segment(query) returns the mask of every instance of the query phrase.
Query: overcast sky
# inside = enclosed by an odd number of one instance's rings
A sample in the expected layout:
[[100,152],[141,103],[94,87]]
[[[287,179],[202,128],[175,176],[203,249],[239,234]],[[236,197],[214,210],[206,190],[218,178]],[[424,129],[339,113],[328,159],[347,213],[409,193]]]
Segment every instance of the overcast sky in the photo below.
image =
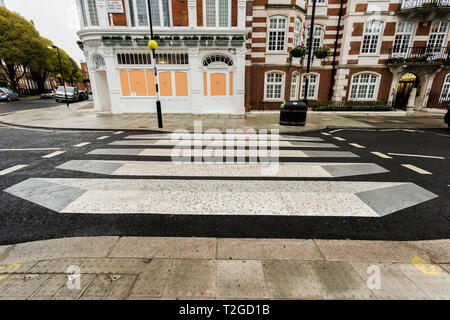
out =
[[37,29],[42,36],[52,41],[56,45],[63,49],[76,61],[84,60],[84,55],[75,42],[79,39],[76,33],[80,28],[78,14],[76,6],[76,0],[5,0],[5,5],[9,10],[17,12],[28,20],[33,20]]

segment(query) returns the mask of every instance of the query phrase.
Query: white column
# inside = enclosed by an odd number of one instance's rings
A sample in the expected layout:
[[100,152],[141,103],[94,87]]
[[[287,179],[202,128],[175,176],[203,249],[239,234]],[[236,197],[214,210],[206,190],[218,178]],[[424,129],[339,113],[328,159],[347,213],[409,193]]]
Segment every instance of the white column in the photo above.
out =
[[407,112],[410,113],[414,111],[415,107],[416,96],[417,92],[417,88],[413,87],[412,89],[411,87],[410,95],[408,98],[407,108]]
[[[197,0],[190,0],[189,0],[188,5],[188,11],[189,27],[196,27],[197,25],[197,12],[196,8],[197,4]],[[198,0],[198,1],[202,1],[200,0]]]
[[105,0],[99,0],[95,3],[97,3],[97,11],[99,22],[99,26],[102,27],[108,27],[109,25],[107,9],[106,2]]
[[393,77],[392,84],[391,82],[391,87],[389,93],[388,104],[390,104],[392,103],[394,98],[397,91],[398,86],[400,77],[398,75],[394,74]]
[[238,16],[237,23],[239,28],[245,28],[246,24],[246,0],[238,0]]
[[420,109],[424,109],[426,108],[429,96],[429,94],[431,91],[432,85],[434,81],[435,76],[437,73],[436,71],[434,74],[427,76],[426,87],[426,88],[422,102],[418,107]]
[[110,99],[111,106],[110,110],[103,110],[106,111],[110,111],[114,113],[120,112],[124,112],[124,110],[121,110],[121,99],[120,101],[121,93],[121,84],[119,75],[119,71],[115,64],[114,53],[113,48],[109,48],[103,51],[103,57],[105,61],[106,67],[106,75],[108,84]]
[[237,79],[236,83],[236,87],[234,101],[234,108],[233,113],[238,114],[245,114],[245,63],[246,49],[237,49],[236,57],[236,74],[235,79]]
[[199,55],[199,48],[193,48],[189,50],[189,61],[190,65],[189,80],[190,89],[192,101],[192,114],[199,114],[203,112],[204,101],[204,97],[202,95],[203,78],[202,73],[200,68]]

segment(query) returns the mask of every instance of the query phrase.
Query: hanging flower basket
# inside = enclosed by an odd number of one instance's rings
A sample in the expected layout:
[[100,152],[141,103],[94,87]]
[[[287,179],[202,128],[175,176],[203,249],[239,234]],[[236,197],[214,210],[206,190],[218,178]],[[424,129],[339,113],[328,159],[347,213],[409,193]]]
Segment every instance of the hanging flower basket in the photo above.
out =
[[307,50],[306,47],[302,46],[296,46],[290,51],[290,55],[295,58],[302,58],[307,54]]
[[197,36],[193,36],[191,37],[184,37],[183,40],[185,45],[188,46],[197,46],[198,44],[199,38]]
[[324,47],[319,48],[315,50],[314,51],[314,56],[318,59],[324,59],[328,57],[330,53],[330,49],[328,47],[324,46]]

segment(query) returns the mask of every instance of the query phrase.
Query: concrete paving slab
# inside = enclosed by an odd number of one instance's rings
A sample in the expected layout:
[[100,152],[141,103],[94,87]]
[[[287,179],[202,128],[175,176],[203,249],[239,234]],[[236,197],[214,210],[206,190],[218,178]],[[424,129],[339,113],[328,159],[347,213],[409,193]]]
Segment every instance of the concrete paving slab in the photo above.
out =
[[174,238],[156,237],[150,238],[126,237],[119,240],[117,244],[109,255],[109,257],[122,258],[168,258],[201,259],[214,259],[216,255],[216,238]]
[[3,264],[32,261],[37,261],[45,259],[51,259],[79,257],[106,257],[106,256],[110,249],[118,239],[118,237],[90,237],[86,238],[80,237],[38,241],[26,243],[17,244],[0,263]]
[[436,263],[450,263],[450,241],[446,240],[434,240],[430,241],[415,241],[413,245],[427,252],[431,258],[432,261]]
[[150,297],[154,298],[161,297],[171,270],[173,262],[173,260],[169,259],[153,259],[151,263],[149,268],[144,272],[139,275],[131,290],[130,294],[129,299],[133,299],[143,297]]
[[265,282],[263,270],[261,261],[249,260],[233,260],[229,261],[223,260],[218,261],[217,282],[217,298],[220,299],[228,298],[239,299],[260,299],[269,298],[269,292]]
[[216,294],[217,261],[213,260],[189,260],[185,259],[181,260],[176,259],[173,264],[167,283],[162,296],[164,298],[171,298],[186,297],[195,299],[198,298],[215,298]]
[[316,261],[318,262],[310,262],[312,269],[312,273],[324,290],[325,299],[347,299],[351,300],[368,299],[374,299],[375,297],[368,289],[365,284],[349,262],[332,262],[326,261],[322,262]]
[[440,264],[439,266],[443,269],[447,271],[447,273],[450,273],[450,264]]
[[355,269],[359,275],[367,285],[367,281],[369,280],[369,284],[373,285],[369,277],[374,275],[373,271],[367,269],[371,266],[375,266],[379,268],[380,272],[380,284],[379,288],[370,288],[371,292],[378,298],[384,300],[419,300],[428,299],[426,295],[402,272],[398,268],[395,264],[388,264],[380,263],[376,264],[363,262],[351,262],[351,264]]
[[263,269],[268,289],[270,293],[270,298],[275,299],[325,299],[325,292],[321,285],[313,275],[311,266],[308,262],[294,261],[282,261],[268,260],[263,262]]
[[80,289],[75,288],[73,289],[69,289],[67,285],[63,285],[56,293],[52,298],[52,300],[77,300],[81,296],[88,286],[89,286],[96,276],[97,275],[87,274],[81,274],[80,277]]
[[441,269],[438,265],[434,265],[433,269],[429,268],[423,269],[428,271],[427,273],[420,269],[416,265],[410,264],[397,264],[396,266],[418,287],[431,299],[450,300],[450,276],[445,270]]
[[47,274],[56,273],[67,273],[67,268],[73,265],[81,266],[85,259],[70,258],[68,259],[59,259],[39,261],[31,268],[29,272],[34,273],[49,273]]
[[96,274],[117,274],[122,273],[128,261],[122,259],[100,258],[87,258],[80,266],[81,272],[91,274],[91,273]]
[[39,274],[28,274],[24,275],[13,275],[9,280],[9,286],[2,288],[0,293],[0,297],[17,297],[25,299],[29,297],[45,283],[49,279],[51,275]]
[[340,240],[314,240],[316,243],[320,251],[324,256],[326,261],[344,261],[367,262],[410,262],[413,257],[417,255],[424,258],[430,258],[425,251],[410,245],[406,242],[394,241],[372,241],[356,240],[352,241]]
[[31,298],[31,300],[46,299],[50,300],[49,299],[57,293],[61,288],[67,284],[68,278],[66,274],[55,274],[51,276],[51,277],[39,290],[35,292]]
[[323,258],[312,240],[300,240],[278,239],[218,239],[217,252],[217,258],[226,260],[230,259],[237,260],[253,260],[257,259],[264,260],[268,259],[275,260],[323,260]]

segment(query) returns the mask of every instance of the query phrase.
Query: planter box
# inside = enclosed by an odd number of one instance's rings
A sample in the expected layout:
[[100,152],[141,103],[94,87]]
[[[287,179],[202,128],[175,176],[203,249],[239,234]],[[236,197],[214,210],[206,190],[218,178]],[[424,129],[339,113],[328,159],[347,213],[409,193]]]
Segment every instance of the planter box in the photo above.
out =
[[174,46],[181,46],[182,42],[181,40],[171,40],[171,45]]
[[120,43],[118,44],[125,46],[131,46],[133,44],[132,40],[122,40],[118,42]]
[[197,46],[198,44],[198,40],[183,40],[185,45],[188,46]]
[[242,46],[244,42],[244,40],[231,40],[231,45],[234,46]]
[[212,46],[214,44],[214,40],[210,39],[212,40],[199,40],[200,45],[205,46]]
[[135,40],[137,45],[140,46],[147,46],[149,41],[151,40],[144,40],[140,39],[142,40]]
[[116,45],[117,41],[115,40],[102,40],[103,44],[107,46],[112,46]]
[[229,44],[229,40],[215,40],[215,45],[220,46],[227,46]]

